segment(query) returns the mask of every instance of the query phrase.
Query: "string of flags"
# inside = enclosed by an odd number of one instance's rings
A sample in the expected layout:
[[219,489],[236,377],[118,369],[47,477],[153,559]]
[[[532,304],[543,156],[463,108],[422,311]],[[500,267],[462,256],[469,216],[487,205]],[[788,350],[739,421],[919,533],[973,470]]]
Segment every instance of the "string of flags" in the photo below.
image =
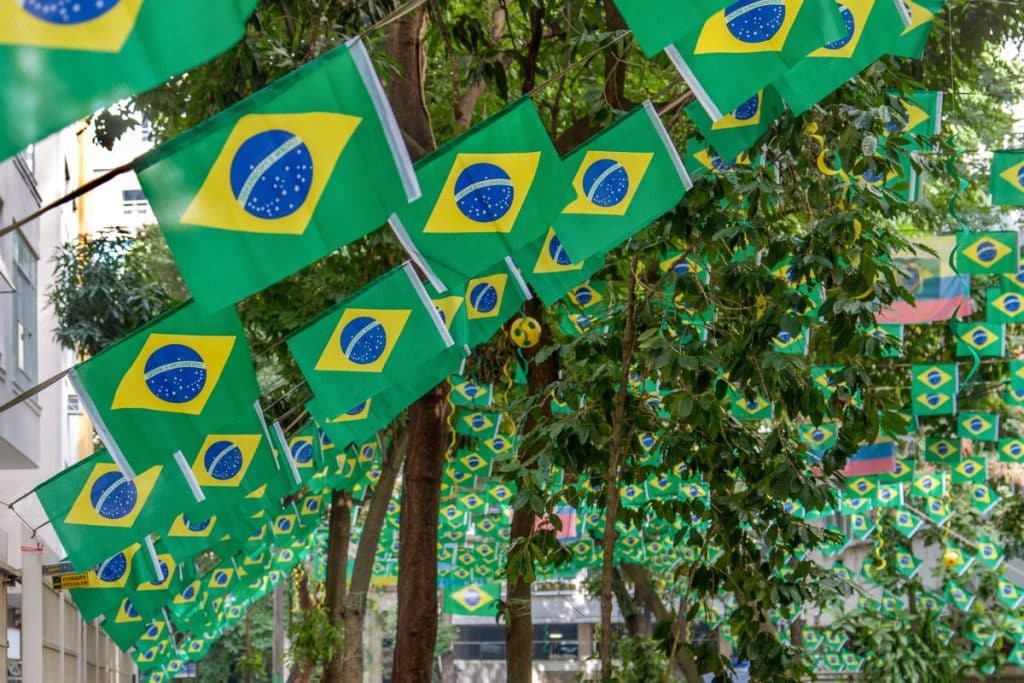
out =
[[[697,179],[760,161],[752,148],[784,111],[804,112],[886,53],[919,59],[940,1],[701,0],[686,7],[653,8],[651,0],[615,0],[642,50],[650,57],[664,50],[697,97],[687,111],[704,141],[690,139],[681,155],[649,101],[563,158],[558,155],[531,99],[521,99],[413,165],[365,45],[355,38],[137,160],[135,169],[193,298],[75,368],[71,376],[106,447],[38,488],[37,494],[83,583],[70,589],[79,609],[133,655],[150,680],[162,680],[197,658],[302,561],[323,555],[325,494],[343,488],[364,502],[380,478],[382,447],[376,435],[425,390],[450,377],[456,441],[445,467],[438,564],[446,611],[493,615],[500,604],[500,576],[514,486],[501,479],[499,463],[514,456],[518,440],[494,399],[495,388],[458,375],[465,357],[500,331],[532,296],[560,309],[564,335],[599,333],[609,308],[600,282],[590,282],[607,253],[673,208]],[[925,439],[922,466],[903,456],[908,437],[885,435],[856,454],[846,469],[851,478],[838,510],[803,510],[789,501],[790,514],[821,519],[837,513],[848,516],[851,536],[870,539],[884,510],[909,544],[923,521],[903,501],[921,497],[930,524],[947,523],[949,486],[969,486],[975,511],[988,515],[999,500],[977,448],[990,443],[1005,463],[1024,459],[1021,439],[1001,433],[999,413],[962,410],[960,359],[1006,358],[1006,325],[1020,322],[1022,281],[1016,232],[970,232],[921,238],[938,256],[895,255],[915,302],[898,302],[877,316],[883,353],[898,355],[904,326],[953,321],[954,353],[942,361],[911,359],[908,420],[955,417],[955,435]],[[1,32],[0,158],[106,103],[150,87],[214,57],[241,37],[253,0],[207,4],[187,0],[174,10],[135,0],[118,0],[93,7],[65,2],[23,4]],[[315,397],[305,406],[312,419],[290,434],[264,419],[252,354],[233,305],[388,222],[410,259],[290,335],[287,343]],[[822,145],[818,169],[858,188],[882,188],[909,202],[921,193],[911,157],[935,150],[917,142],[940,133],[942,93],[920,92],[902,98],[903,113],[877,151],[880,158],[896,148],[898,169],[850,176]],[[566,492],[554,519],[538,520],[572,552],[565,574],[599,566],[604,520],[588,481],[565,485],[563,473],[551,471],[556,490]],[[703,525],[699,515],[669,520],[649,516],[643,527],[620,525],[616,557],[666,571],[696,559],[694,547],[659,540]],[[677,468],[620,487],[624,507],[671,499],[710,506],[708,485]],[[1024,206],[1024,152],[1004,149],[993,158],[991,193],[996,205]],[[804,629],[808,645],[825,648],[820,665],[835,670],[857,671],[863,663],[838,634]],[[399,499],[392,499],[379,545],[375,580],[396,578]],[[678,339],[705,338],[715,310],[695,311],[669,298]],[[706,278],[712,263],[679,251],[664,254],[665,276]],[[838,426],[825,423],[798,427],[812,462],[836,443]],[[734,418],[751,421],[773,418],[771,399],[736,393],[730,396]],[[780,331],[775,350],[806,356],[814,345],[808,328]],[[997,542],[982,538],[975,564],[961,548],[962,578],[973,564],[994,571],[1003,554]],[[985,289],[985,320],[972,321],[971,276],[1000,276],[1000,286]],[[935,611],[974,602],[967,587],[951,580]],[[1009,405],[1024,405],[1024,371],[1009,362]],[[664,396],[658,384],[638,378],[630,387],[657,411]],[[540,324],[519,320],[512,337],[523,348],[537,344]],[[825,393],[838,391],[842,368],[812,368]],[[824,295],[810,282],[790,282],[812,303],[805,315],[815,317]],[[910,547],[897,550],[895,563],[910,579],[920,566]],[[658,434],[640,434],[645,460],[659,468]],[[1009,581],[999,600],[1015,611],[1024,595]],[[16,66],[30,56],[40,68],[30,73]],[[173,49],[161,36],[182,36]],[[890,595],[880,608],[899,609]],[[797,617],[779,612],[779,625]],[[552,410],[573,410],[557,399]]]

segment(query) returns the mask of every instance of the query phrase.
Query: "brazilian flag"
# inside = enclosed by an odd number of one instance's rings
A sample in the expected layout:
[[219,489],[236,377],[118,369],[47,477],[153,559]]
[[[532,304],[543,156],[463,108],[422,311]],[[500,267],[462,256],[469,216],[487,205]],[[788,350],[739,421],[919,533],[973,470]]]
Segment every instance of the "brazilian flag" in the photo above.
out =
[[562,164],[533,102],[525,97],[417,162],[416,172],[424,197],[406,206],[396,202],[390,224],[400,242],[440,294],[475,277],[544,235],[570,198]]
[[699,27],[667,48],[668,56],[679,71],[712,121],[718,121],[761,89],[786,73],[812,52],[825,46],[849,41],[850,29],[835,0],[739,0],[701,21]]
[[687,106],[685,111],[710,147],[726,158],[734,158],[748,151],[784,112],[785,106],[777,91],[772,86],[765,86],[730,112],[717,121],[713,121],[698,102],[694,102]]
[[984,323],[963,322],[955,324],[956,342],[956,357],[967,358],[978,356],[984,358],[1002,358],[1005,354],[1005,323]]
[[1017,149],[997,150],[992,157],[990,180],[990,191],[993,205],[1001,206],[1024,206],[1024,150]]
[[239,40],[257,0],[182,0],[173,3],[147,2],[143,0],[21,0],[5,2],[0,23],[0,102],[0,160],[104,106],[149,89],[218,55]]
[[150,623],[140,613],[131,599],[123,596],[114,609],[105,614],[105,618],[101,625],[102,629],[119,648],[126,650],[133,646],[145,632]]
[[576,260],[590,259],[614,248],[673,208],[693,184],[674,144],[650,101],[646,102],[582,145],[564,160],[575,195],[554,222],[554,230],[567,252]]
[[[419,190],[408,154],[365,47],[358,38],[287,75],[261,91],[149,153],[137,162],[136,170],[177,263],[196,301],[209,310],[222,308],[255,293],[385,223],[393,208],[418,198]],[[219,254],[214,264],[209,255]]]
[[1017,231],[989,231],[987,232],[973,232],[957,238],[956,259],[958,272],[965,274],[1012,274],[1017,272],[1019,245],[1019,237]]
[[105,450],[100,450],[37,487],[35,492],[63,546],[73,567],[80,571],[88,570],[144,536],[161,528],[169,510],[179,508],[184,480],[174,467],[155,465],[129,479],[118,467]]
[[[330,309],[288,339],[288,345],[318,402],[329,410],[348,411],[390,390],[401,393],[409,386],[423,387],[409,402],[456,370],[464,356],[463,348],[457,346],[410,263],[406,263],[379,278],[336,306]],[[346,441],[337,441],[340,446],[348,445]]]
[[74,368],[70,378],[84,402],[88,414],[113,459],[130,477],[157,465],[178,469],[191,479],[187,458],[196,456],[208,435],[221,429],[243,410],[253,411],[260,394],[245,333],[234,308],[206,315],[191,301],[173,309]]
[[519,312],[523,305],[532,295],[522,275],[511,257],[505,257],[497,265],[481,269],[477,276],[470,279],[457,292],[463,302],[453,318],[445,318],[456,344],[473,348],[490,340],[504,324]]

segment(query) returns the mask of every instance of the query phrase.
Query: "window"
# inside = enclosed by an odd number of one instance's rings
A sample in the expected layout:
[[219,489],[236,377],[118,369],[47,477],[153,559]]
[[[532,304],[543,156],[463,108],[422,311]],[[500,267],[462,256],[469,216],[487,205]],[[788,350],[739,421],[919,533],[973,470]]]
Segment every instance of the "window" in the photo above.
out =
[[141,189],[122,190],[123,209],[124,215],[140,214],[144,214],[148,212],[149,206],[147,199]]
[[80,398],[77,394],[69,394],[67,397],[67,411],[69,415],[79,415],[83,413]]
[[15,289],[14,322],[13,330],[15,336],[13,344],[19,377],[33,385],[37,378],[37,257],[22,234],[18,231],[15,235],[15,257],[14,280]]

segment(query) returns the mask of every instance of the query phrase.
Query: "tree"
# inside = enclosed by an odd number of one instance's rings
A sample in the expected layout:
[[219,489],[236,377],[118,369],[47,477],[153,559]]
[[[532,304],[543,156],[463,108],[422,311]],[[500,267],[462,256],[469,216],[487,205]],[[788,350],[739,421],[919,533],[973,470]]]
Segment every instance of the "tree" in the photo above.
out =
[[[606,554],[602,577],[604,674],[612,675],[608,617],[617,570],[635,584],[666,579],[680,600],[669,600],[662,640],[666,654],[685,669],[722,672],[728,662],[688,641],[685,625],[724,588],[737,597],[731,623],[737,653],[753,662],[755,676],[772,680],[795,680],[805,675],[807,663],[798,647],[781,639],[771,610],[784,602],[811,603],[843,588],[812,561],[791,557],[788,549],[814,545],[823,535],[818,527],[788,515],[783,500],[819,508],[834,499],[845,457],[884,428],[897,433],[901,397],[874,390],[892,369],[868,331],[879,305],[905,294],[888,257],[902,246],[893,193],[872,191],[835,177],[812,173],[824,143],[852,174],[893,168],[894,158],[864,159],[864,141],[883,137],[899,106],[883,89],[982,83],[1009,90],[1009,78],[992,54],[993,47],[1022,34],[1021,13],[1006,3],[950,0],[950,26],[940,20],[930,53],[919,66],[884,60],[801,119],[785,116],[763,139],[762,162],[703,180],[670,215],[611,254],[600,277],[608,286],[607,334],[561,335],[558,311],[530,312],[545,323],[544,349],[529,353],[529,385],[513,406],[523,438],[519,457],[504,472],[518,486],[508,567],[509,679],[517,683],[530,677],[529,585],[538,572],[567,559],[551,533],[535,531],[534,521],[563,501],[606,508],[604,547],[611,550],[620,528],[631,534],[650,520],[635,508],[616,509],[619,484],[639,483],[671,466],[684,466],[708,488],[708,497],[652,503],[674,545],[697,548],[696,558],[672,572],[636,573]],[[375,56],[389,56],[388,91],[410,147],[417,157],[504,105],[514,93],[528,93],[537,101],[561,150],[567,151],[647,96],[659,101],[679,145],[693,133],[678,112],[682,88],[665,60],[637,60],[612,3],[478,4],[454,1],[417,8],[369,38]],[[366,11],[343,2],[291,3],[262,2],[244,43],[221,58],[136,101],[165,136],[182,131],[382,18],[394,6],[374,4]],[[442,386],[411,407],[402,526],[403,578],[398,636],[396,680],[427,680],[436,634],[436,572],[422,559],[436,548],[437,480],[447,436]],[[268,399],[275,417],[296,418],[298,372],[278,340],[345,292],[353,291],[398,261],[400,253],[390,236],[377,232],[242,304],[262,375],[274,378]],[[951,125],[966,142],[994,142],[1003,118],[996,98],[971,91],[951,111]],[[806,359],[776,352],[773,340],[781,330],[796,335],[806,328],[811,330],[816,363],[841,366],[841,390],[829,397],[815,388]],[[814,472],[803,461],[797,423],[842,420],[839,444]],[[899,208],[906,223],[941,226],[951,187],[938,172],[942,164],[924,161],[936,182],[923,205]],[[681,250],[710,264],[708,281],[660,273],[657,265],[667,250]],[[772,398],[776,415],[768,428],[735,418],[734,401]],[[807,313],[815,298],[773,273],[787,258],[796,283],[811,277],[827,294],[815,315]],[[553,463],[594,491],[558,491],[543,472]],[[664,459],[656,465],[646,460],[634,436],[659,430]],[[587,398],[573,414],[551,414],[551,393],[566,399]],[[631,377],[662,379],[657,400],[630,384]],[[479,352],[482,371],[506,350],[498,344]],[[700,326],[689,314],[714,308],[715,316]],[[685,530],[674,525],[695,515],[702,521]],[[973,186],[966,196],[979,205],[980,189]],[[804,133],[813,122],[822,144]],[[970,218],[992,221],[980,208]],[[953,54],[942,52],[952,36]]]

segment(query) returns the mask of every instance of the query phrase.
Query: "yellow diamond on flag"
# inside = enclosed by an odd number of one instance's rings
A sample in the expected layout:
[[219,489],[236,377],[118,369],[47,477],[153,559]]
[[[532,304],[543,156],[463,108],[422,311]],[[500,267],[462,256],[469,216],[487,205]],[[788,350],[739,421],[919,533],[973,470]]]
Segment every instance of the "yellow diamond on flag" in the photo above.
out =
[[3,19],[0,23],[0,45],[6,45],[79,51],[116,53],[121,51],[135,26],[144,0],[85,0],[78,2],[47,0],[4,0],[0,9]]
[[511,233],[534,181],[541,156],[539,152],[486,154],[468,153],[457,154],[450,172],[432,212],[423,229],[423,233]]
[[130,482],[114,463],[102,463],[95,466],[74,502],[64,522],[70,524],[104,527],[131,528],[144,507],[162,471],[162,466],[154,466],[139,475]]
[[933,389],[937,389],[952,380],[952,376],[950,375],[941,368],[937,366],[932,366],[917,375],[917,379],[923,384]]
[[344,311],[322,354],[315,367],[316,371],[379,373],[383,371],[411,314],[409,309],[396,310],[349,308]]
[[626,214],[654,156],[650,153],[599,151],[591,150],[585,154],[573,182],[577,197],[563,210],[565,214],[608,215],[621,216]]
[[207,437],[193,463],[192,470],[200,487],[238,487],[249,468],[263,436],[256,434],[234,434],[232,435],[211,435]]
[[217,229],[265,234],[300,235],[306,231],[342,153],[361,121],[358,117],[329,113],[305,113],[301,114],[250,114],[239,119],[200,189],[180,219],[183,224]]
[[[781,6],[781,15],[779,21],[763,22],[747,15],[754,15],[769,3],[755,0],[740,0],[713,14],[706,20],[698,38],[694,54],[746,54],[764,52],[781,52],[805,0],[776,0],[772,5]],[[739,32],[735,27],[740,24],[752,24],[756,26],[756,30]]]
[[115,393],[111,409],[139,409],[196,415],[201,414],[217,383],[229,358],[236,341],[235,336],[208,336],[153,333],[149,335],[135,360],[124,375]]
[[816,58],[831,58],[848,59],[852,58],[856,51],[877,0],[845,0],[837,3],[843,21],[847,31],[846,35],[810,53],[809,57]]

